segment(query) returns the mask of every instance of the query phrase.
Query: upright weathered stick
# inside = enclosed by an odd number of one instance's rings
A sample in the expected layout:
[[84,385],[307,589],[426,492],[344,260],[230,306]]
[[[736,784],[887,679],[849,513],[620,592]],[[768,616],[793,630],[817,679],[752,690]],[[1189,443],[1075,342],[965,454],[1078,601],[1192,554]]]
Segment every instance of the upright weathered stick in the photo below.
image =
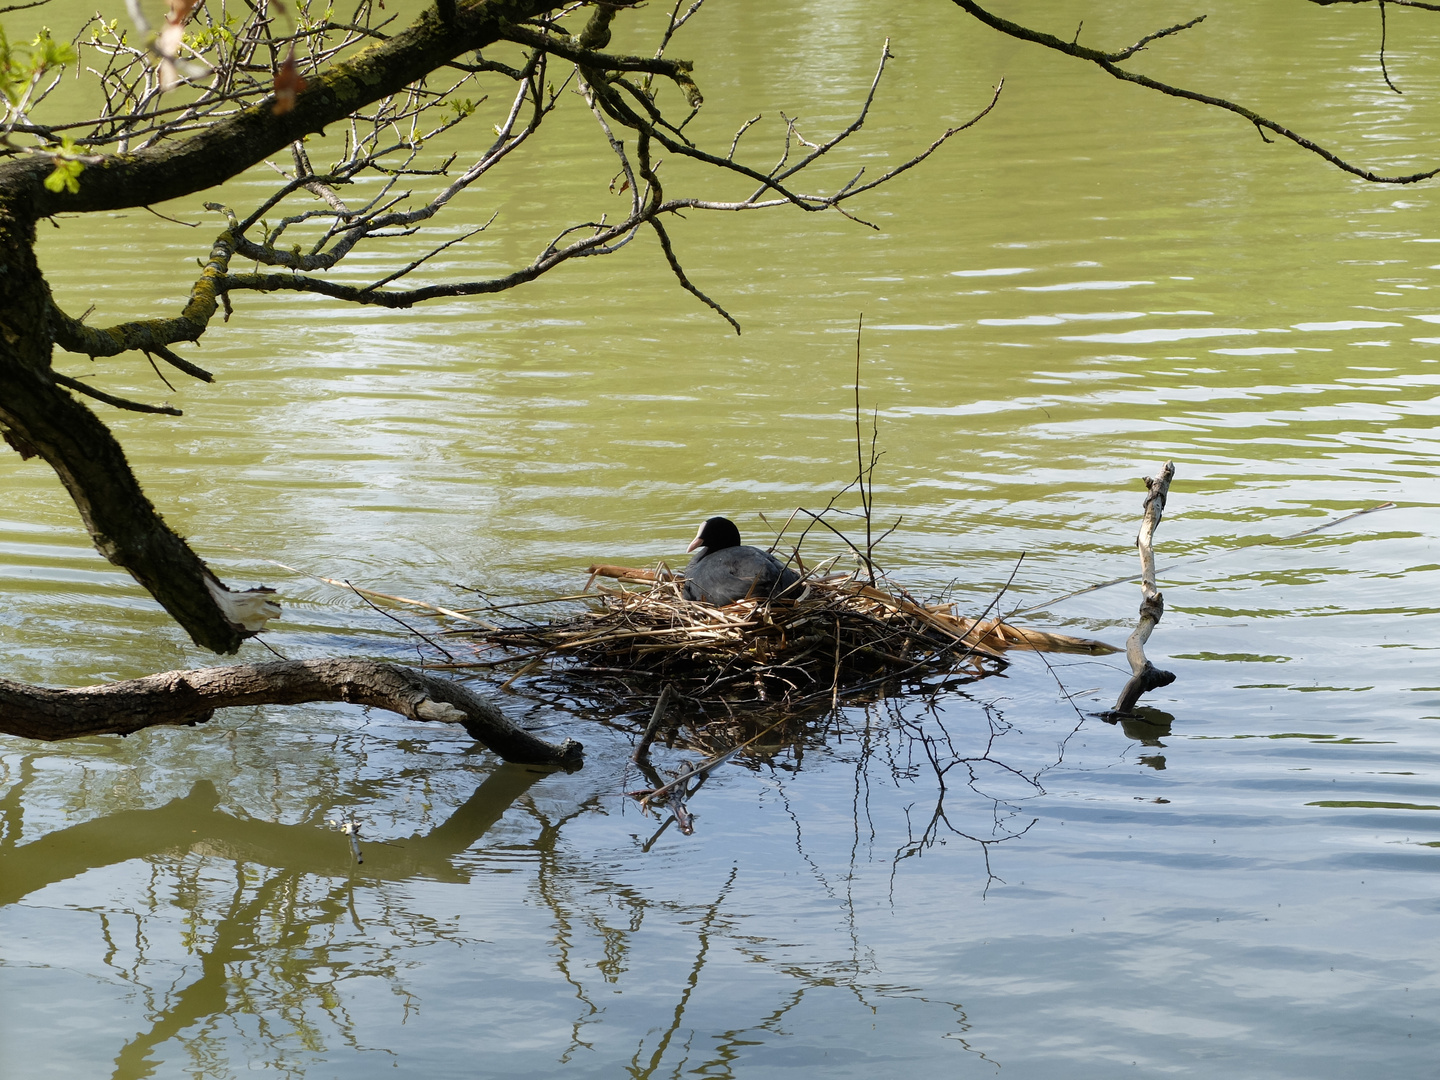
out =
[[1163,597],[1156,584],[1152,537],[1161,520],[1169,487],[1175,472],[1173,462],[1166,462],[1159,476],[1146,478],[1147,494],[1143,508],[1143,517],[1136,543],[1141,557],[1143,596],[1136,628],[1127,640],[1126,651],[1133,674],[1124,687],[1114,708],[1115,713],[1130,712],[1143,693],[1172,683],[1176,676],[1172,673],[1155,668],[1144,655],[1144,645],[1165,611]]

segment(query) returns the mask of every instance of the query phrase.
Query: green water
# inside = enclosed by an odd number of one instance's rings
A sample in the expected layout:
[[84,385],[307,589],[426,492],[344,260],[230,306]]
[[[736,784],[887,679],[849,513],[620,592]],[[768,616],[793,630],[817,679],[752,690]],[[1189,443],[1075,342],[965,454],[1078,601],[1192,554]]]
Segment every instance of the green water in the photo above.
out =
[[[542,776],[503,766],[456,731],[341,706],[228,711],[204,727],[48,746],[0,738],[0,1076],[350,1076],[889,1076],[1431,1076],[1437,1031],[1440,805],[1437,429],[1440,341],[1434,189],[1366,186],[1228,116],[1146,94],[983,30],[944,4],[708,6],[676,53],[697,57],[705,135],[720,142],[758,111],[752,152],[771,159],[783,108],[809,134],[834,130],[861,101],[886,36],[895,55],[870,124],[828,176],[881,168],[980,110],[1004,75],[997,111],[859,210],[878,232],[831,215],[692,216],[671,230],[692,277],[744,324],[741,337],[675,286],[649,238],[501,297],[382,313],[294,297],[237,296],[235,317],[183,354],[217,372],[216,384],[161,386],[141,357],[60,362],[112,392],[182,406],[183,419],[108,414],[157,506],[230,583],[276,586],[287,614],[265,640],[283,655],[417,656],[405,631],[316,574],[450,606],[477,589],[502,602],[576,591],[589,563],[677,560],[702,516],[726,512],[754,539],[798,505],[818,509],[853,476],[855,326],[864,316],[862,403],[878,415],[877,509],[900,527],[881,546],[886,568],[924,595],[947,589],[978,611],[1022,562],[1005,604],[1038,607],[1024,622],[1121,643],[1137,612],[1132,584],[1052,599],[1132,572],[1143,476],[1173,458],[1178,473],[1157,545],[1168,609],[1148,651],[1179,677],[1123,728],[1097,720],[1127,675],[1119,658],[1017,656],[1005,675],[934,699],[843,710],[802,743],[730,765],[695,800],[696,835],[663,834],[631,804],[630,721],[606,726],[515,695],[501,701],[522,722],[587,744],[582,772]],[[1375,11],[1233,3],[1131,65],[1245,102],[1358,160],[1397,172],[1433,164],[1438,60],[1421,12],[1389,11],[1391,93],[1380,78]],[[134,584],[94,553],[53,475],[0,456],[0,644],[5,677],[67,686],[209,663]],[[161,208],[194,229],[137,211],[43,227],[42,256],[61,304],[97,323],[175,311],[217,224],[196,201]],[[414,243],[420,251],[500,211],[496,225],[433,269],[440,280],[517,265],[570,220],[611,210],[603,141],[573,100],[532,152]],[[1128,4],[1006,6],[1069,39],[1120,45],[1191,12]],[[942,791],[912,738],[947,733],[961,757]],[[363,866],[326,819],[364,823]],[[238,207],[265,189],[259,170],[224,191]],[[1302,535],[1333,519],[1388,502],[1396,506]]]

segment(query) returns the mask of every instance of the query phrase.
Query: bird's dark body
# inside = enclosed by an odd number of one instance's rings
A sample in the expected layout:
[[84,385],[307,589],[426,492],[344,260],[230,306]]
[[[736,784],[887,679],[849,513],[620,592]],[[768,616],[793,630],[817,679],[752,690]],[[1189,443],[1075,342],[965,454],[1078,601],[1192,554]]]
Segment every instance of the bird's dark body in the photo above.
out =
[[788,594],[800,581],[799,575],[781,563],[769,553],[755,547],[740,545],[738,529],[725,518],[710,518],[703,524],[690,549],[696,553],[685,568],[684,595],[686,599],[722,606],[750,597],[761,598]]

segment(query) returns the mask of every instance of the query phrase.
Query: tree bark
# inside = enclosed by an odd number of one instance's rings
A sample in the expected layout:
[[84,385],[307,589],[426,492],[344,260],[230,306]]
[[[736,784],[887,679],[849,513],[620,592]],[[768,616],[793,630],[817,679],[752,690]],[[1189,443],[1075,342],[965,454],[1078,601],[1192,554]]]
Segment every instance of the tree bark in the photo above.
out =
[[126,569],[201,646],[219,653],[234,653],[244,638],[254,633],[224,603],[228,590],[162,518],[142,490],[118,441],[98,417],[55,382],[50,366],[53,335],[49,290],[34,257],[34,222],[17,219],[0,186],[0,420],[9,443],[24,456],[39,455],[54,470],[74,502],[97,550],[114,564]]
[[509,762],[577,767],[582,761],[582,745],[571,738],[554,745],[509,722],[499,710],[459,683],[400,666],[361,659],[320,659],[173,671],[117,683],[66,690],[37,687],[0,680],[0,732],[49,742],[99,734],[127,734],[157,725],[195,725],[209,720],[217,708],[265,704],[298,704],[317,701],[342,701],[387,709],[416,721],[455,723]]

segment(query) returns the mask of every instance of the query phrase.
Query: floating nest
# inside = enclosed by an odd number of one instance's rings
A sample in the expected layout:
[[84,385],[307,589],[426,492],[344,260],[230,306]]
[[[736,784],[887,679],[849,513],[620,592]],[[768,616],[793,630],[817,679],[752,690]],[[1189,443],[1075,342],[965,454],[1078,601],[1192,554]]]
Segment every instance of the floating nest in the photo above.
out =
[[[807,578],[803,592],[795,599],[748,599],[720,608],[684,599],[681,579],[668,571],[592,565],[581,611],[557,620],[462,631],[482,647],[482,666],[515,671],[507,686],[536,677],[580,693],[602,681],[628,698],[651,699],[667,684],[696,706],[728,708],[761,705],[800,707],[892,692],[906,684],[933,690],[973,681],[1005,667],[1004,650],[1019,648],[1096,654],[1116,651],[1102,642],[1012,626],[997,619],[961,617],[952,603],[921,603],[881,574],[873,584],[849,574]],[[594,584],[602,577],[615,584]]]

